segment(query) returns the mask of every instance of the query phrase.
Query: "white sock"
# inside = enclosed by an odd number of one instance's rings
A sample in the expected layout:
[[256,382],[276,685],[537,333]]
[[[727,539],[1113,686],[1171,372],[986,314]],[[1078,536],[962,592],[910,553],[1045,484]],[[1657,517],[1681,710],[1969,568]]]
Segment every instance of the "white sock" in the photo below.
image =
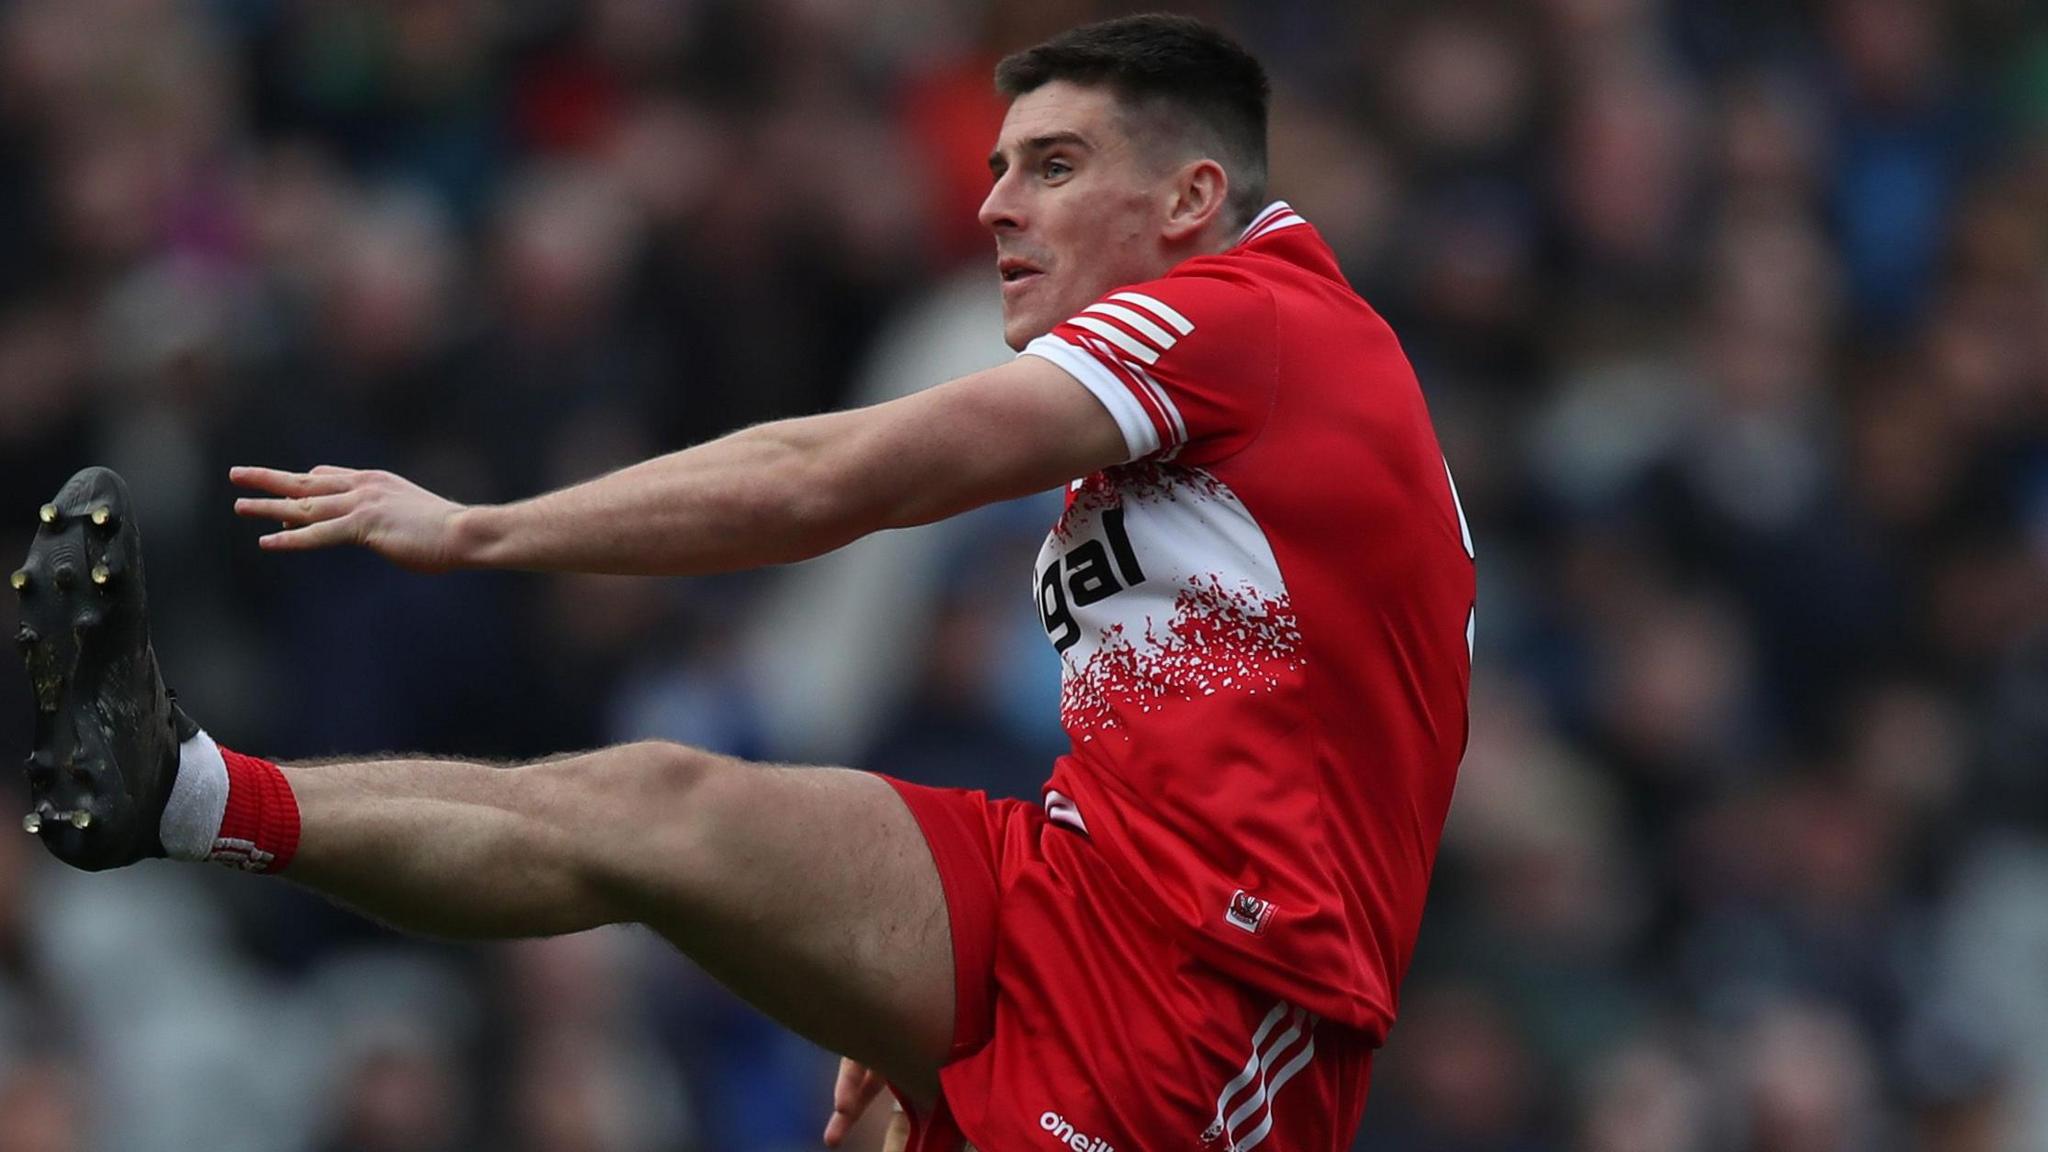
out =
[[161,819],[159,837],[170,859],[202,862],[210,857],[221,829],[228,802],[229,780],[225,761],[217,744],[202,730],[180,746],[180,767]]

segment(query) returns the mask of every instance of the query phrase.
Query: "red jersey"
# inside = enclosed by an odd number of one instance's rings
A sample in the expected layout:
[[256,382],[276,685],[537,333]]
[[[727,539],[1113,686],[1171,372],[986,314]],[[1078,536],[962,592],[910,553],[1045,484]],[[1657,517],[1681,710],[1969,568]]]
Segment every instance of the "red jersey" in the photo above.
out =
[[1390,328],[1347,285],[1332,251],[1300,216],[1280,202],[1263,211],[1229,252],[1187,260],[1161,279],[1114,291],[1024,349],[1063,367],[1101,400],[1123,430],[1131,461],[1078,481],[1038,558],[1036,590],[1043,622],[1063,661],[1062,716],[1071,744],[1045,788],[1047,815],[1087,832],[1118,875],[1201,960],[1303,1008],[1384,1038],[1419,927],[1426,889],[1466,738],[1475,578],[1470,537],[1415,377]]

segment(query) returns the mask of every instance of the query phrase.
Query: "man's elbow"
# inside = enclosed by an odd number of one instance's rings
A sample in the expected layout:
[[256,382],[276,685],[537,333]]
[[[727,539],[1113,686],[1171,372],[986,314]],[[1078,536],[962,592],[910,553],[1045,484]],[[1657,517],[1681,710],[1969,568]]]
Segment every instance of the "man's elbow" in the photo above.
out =
[[792,455],[775,477],[781,514],[810,556],[829,551],[878,531],[932,523],[984,503],[974,465],[986,462],[980,459],[942,461],[943,455],[927,443],[908,443],[902,436],[889,437],[884,426],[873,425],[849,430],[810,451]]
[[889,526],[888,503],[875,499],[875,493],[835,469],[815,463],[791,470],[778,487],[776,517],[787,526],[786,534],[791,543],[791,560],[804,559],[837,549],[865,535]]

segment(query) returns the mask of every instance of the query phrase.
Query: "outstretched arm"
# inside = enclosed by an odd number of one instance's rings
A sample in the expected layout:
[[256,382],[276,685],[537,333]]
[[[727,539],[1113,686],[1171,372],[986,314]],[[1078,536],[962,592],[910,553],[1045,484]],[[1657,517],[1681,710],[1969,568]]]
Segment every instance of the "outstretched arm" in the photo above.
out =
[[516,504],[469,507],[447,501],[395,475],[323,466],[306,473],[237,467],[234,482],[267,494],[236,501],[238,514],[282,523],[285,529],[262,538],[265,548],[294,551],[355,543],[414,569],[496,568],[636,574],[694,575],[797,561],[828,552],[875,531],[930,522],[985,504],[1051,488],[1125,459],[1129,453],[1114,418],[1080,383],[1046,360],[1028,357],[873,407],[768,423]]

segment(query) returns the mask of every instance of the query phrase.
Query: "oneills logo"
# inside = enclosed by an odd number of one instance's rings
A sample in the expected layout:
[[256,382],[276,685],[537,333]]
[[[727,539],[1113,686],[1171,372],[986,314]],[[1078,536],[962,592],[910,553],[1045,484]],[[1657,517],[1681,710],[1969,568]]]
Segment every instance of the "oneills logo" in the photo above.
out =
[[1040,1127],[1074,1152],[1116,1152],[1106,1140],[1077,1131],[1074,1126],[1058,1113],[1049,1110],[1042,1113],[1039,1119]]

